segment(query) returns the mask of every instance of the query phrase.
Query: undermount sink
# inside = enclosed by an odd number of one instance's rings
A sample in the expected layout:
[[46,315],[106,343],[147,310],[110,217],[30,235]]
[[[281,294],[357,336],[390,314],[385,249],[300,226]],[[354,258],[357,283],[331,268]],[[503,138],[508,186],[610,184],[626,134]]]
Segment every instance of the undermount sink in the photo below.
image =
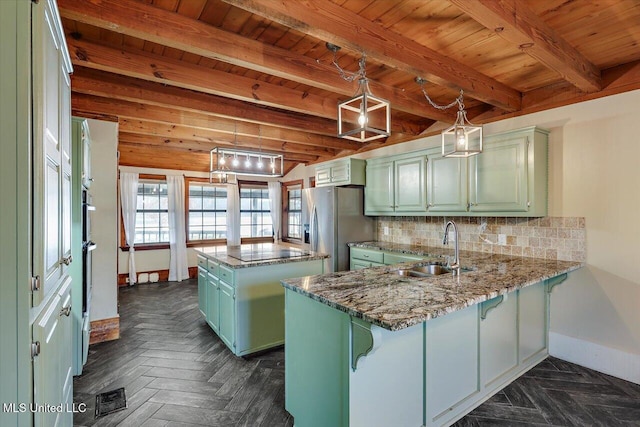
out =
[[[417,266],[409,269],[400,269],[393,272],[401,276],[418,277],[426,277],[445,274],[449,273],[450,274],[452,273],[452,269],[446,266],[439,263],[434,263],[425,265],[421,266]],[[461,267],[460,272],[465,272],[470,271],[470,269],[462,268]]]

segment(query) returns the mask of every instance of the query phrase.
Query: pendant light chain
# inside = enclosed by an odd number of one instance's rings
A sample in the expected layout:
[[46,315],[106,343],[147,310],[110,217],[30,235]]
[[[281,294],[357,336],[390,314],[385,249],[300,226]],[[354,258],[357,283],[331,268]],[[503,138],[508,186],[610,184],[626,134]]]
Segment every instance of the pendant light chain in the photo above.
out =
[[439,105],[434,102],[429,96],[424,87],[425,80],[419,77],[418,76],[415,80],[420,86],[423,94],[431,106],[439,110],[445,110],[450,108],[457,104],[458,104],[460,110],[464,110],[463,97],[463,89],[460,90],[460,94],[455,100],[450,103],[446,105]]

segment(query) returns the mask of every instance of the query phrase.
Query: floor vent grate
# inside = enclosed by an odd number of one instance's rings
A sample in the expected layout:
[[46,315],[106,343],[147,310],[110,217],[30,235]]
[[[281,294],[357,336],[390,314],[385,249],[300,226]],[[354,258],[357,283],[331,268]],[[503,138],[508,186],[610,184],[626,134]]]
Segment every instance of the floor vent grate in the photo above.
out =
[[124,387],[118,389],[102,393],[96,395],[95,416],[97,418],[121,410],[126,409],[127,407],[125,391]]

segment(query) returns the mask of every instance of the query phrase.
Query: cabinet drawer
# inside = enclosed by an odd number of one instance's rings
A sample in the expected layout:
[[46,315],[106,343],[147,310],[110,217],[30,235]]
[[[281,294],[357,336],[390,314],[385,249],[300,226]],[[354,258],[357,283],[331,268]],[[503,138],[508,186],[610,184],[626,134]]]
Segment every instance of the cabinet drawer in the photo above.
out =
[[233,270],[222,265],[220,265],[219,268],[219,272],[218,276],[221,280],[230,285],[234,285],[234,272]]
[[372,250],[363,249],[357,248],[351,248],[350,254],[352,259],[353,258],[382,264],[384,261],[384,256],[383,252]]
[[389,253],[384,253],[384,264],[391,265],[405,262],[418,261],[422,260],[423,258],[416,255],[399,254]]
[[207,268],[210,273],[216,276],[218,275],[218,271],[219,267],[218,263],[210,259],[208,260],[207,261]]
[[198,266],[206,269],[207,267],[207,258],[202,255],[197,255],[197,264]]

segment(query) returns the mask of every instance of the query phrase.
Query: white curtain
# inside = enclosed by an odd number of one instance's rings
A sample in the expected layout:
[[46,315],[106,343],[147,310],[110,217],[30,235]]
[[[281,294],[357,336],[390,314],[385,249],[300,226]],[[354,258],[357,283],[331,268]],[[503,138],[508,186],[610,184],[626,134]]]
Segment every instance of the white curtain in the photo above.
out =
[[136,277],[134,250],[136,215],[137,205],[138,183],[139,178],[138,173],[132,173],[120,172],[120,196],[123,220],[126,242],[129,247],[129,282],[131,286],[137,282]]
[[167,175],[168,204],[169,235],[170,253],[169,281],[181,281],[189,278],[187,249],[186,245],[185,214],[185,190],[184,177],[181,175]]
[[241,244],[240,233],[240,206],[238,185],[234,184],[227,184],[227,246],[237,246]]
[[268,182],[268,188],[270,207],[270,213],[272,221],[274,233],[274,239],[276,243],[281,239],[280,231],[281,227],[281,217],[282,205],[281,201],[282,197],[281,182]]

